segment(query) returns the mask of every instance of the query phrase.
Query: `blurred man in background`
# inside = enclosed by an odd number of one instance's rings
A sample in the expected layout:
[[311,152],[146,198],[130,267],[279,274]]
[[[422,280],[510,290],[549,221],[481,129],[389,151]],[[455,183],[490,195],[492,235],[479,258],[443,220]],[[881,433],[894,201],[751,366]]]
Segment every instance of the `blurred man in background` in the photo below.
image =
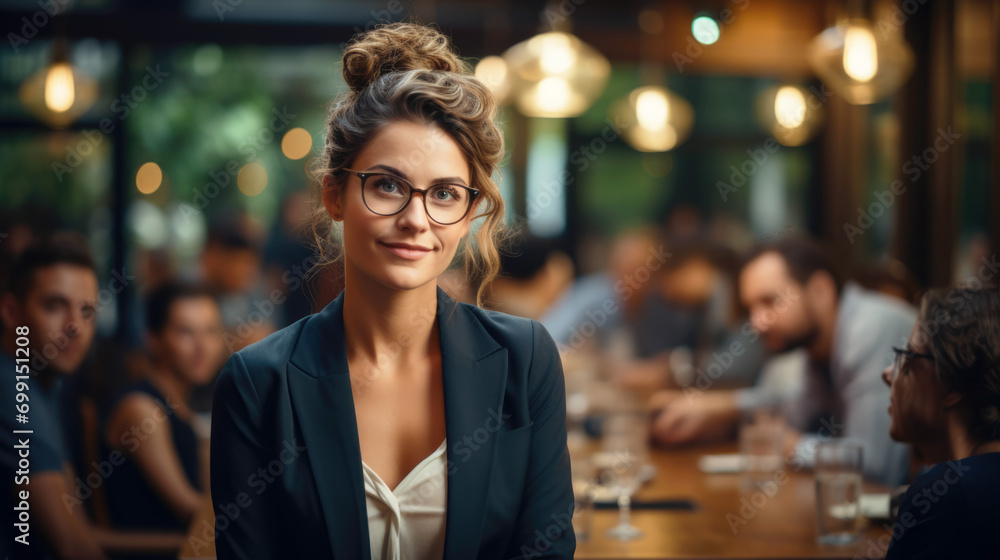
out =
[[815,243],[793,236],[786,236],[753,249],[739,274],[739,295],[750,315],[750,324],[769,350],[781,353],[803,348],[808,358],[799,389],[795,394],[778,394],[766,383],[738,391],[689,390],[661,392],[653,397],[653,407],[660,409],[652,425],[653,439],[669,445],[719,438],[733,433],[742,412],[777,404],[781,406],[793,431],[789,441],[800,464],[810,465],[817,437],[853,437],[864,441],[865,475],[890,485],[904,482],[908,471],[908,447],[888,438],[888,391],[879,376],[893,358],[886,350],[908,335],[916,319],[915,309],[897,299],[864,290],[852,282],[844,284],[831,260]]
[[[105,558],[82,509],[67,508],[63,497],[74,495],[76,477],[70,464],[64,432],[60,401],[63,377],[74,373],[86,356],[94,338],[98,298],[98,282],[93,260],[84,240],[73,234],[61,233],[42,240],[24,251],[13,263],[9,289],[0,298],[0,317],[3,323],[3,344],[0,361],[5,377],[0,386],[0,401],[3,405],[0,461],[5,469],[3,495],[0,501],[5,512],[12,512],[14,536],[24,535],[21,542],[9,542],[16,558]],[[26,404],[24,416],[15,415],[15,405]],[[20,348],[31,351],[30,362],[14,361],[27,357]],[[20,470],[19,461],[28,460],[28,468]],[[18,344],[22,337],[27,339],[27,348]],[[27,434],[15,434],[13,430],[32,430]]]

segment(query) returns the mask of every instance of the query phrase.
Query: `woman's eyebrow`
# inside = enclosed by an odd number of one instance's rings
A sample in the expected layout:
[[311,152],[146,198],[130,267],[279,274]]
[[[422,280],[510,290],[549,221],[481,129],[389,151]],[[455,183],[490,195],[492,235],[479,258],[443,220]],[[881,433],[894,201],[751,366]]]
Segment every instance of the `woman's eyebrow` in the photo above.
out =
[[[371,167],[374,168],[380,168],[402,178],[412,182],[408,176],[400,170],[388,165],[382,164],[376,164]],[[432,184],[445,183],[452,183],[465,185],[465,180],[459,177],[440,177],[431,181]]]

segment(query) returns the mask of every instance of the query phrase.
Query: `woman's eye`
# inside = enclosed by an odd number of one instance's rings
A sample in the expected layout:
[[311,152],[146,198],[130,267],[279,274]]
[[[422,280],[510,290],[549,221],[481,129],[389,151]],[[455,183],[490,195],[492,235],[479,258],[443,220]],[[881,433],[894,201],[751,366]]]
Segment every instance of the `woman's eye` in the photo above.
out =
[[377,181],[375,186],[380,192],[388,194],[392,194],[401,189],[396,182],[391,179],[383,178]]
[[433,195],[435,199],[441,202],[452,202],[457,200],[461,197],[459,191],[453,187],[439,187],[434,191]]

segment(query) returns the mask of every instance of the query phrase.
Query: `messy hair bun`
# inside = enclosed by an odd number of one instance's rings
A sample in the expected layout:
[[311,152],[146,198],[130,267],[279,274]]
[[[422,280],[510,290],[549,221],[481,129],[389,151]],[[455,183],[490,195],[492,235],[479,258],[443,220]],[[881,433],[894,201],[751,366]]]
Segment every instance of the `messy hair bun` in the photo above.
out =
[[455,55],[448,37],[431,28],[410,24],[393,24],[379,27],[354,37],[348,44],[343,55],[343,79],[353,92],[359,92],[383,74],[411,70],[432,70],[462,73],[469,73],[468,66]]
[[[484,295],[500,269],[498,244],[511,236],[504,224],[504,201],[494,180],[504,155],[504,137],[497,123],[498,103],[490,90],[472,74],[469,66],[458,57],[446,36],[433,28],[411,23],[388,23],[357,35],[344,48],[342,73],[351,91],[334,99],[329,106],[323,152],[312,164],[311,170],[319,190],[312,220],[314,239],[319,251],[318,267],[338,262],[342,257],[342,246],[336,239],[337,223],[331,220],[322,202],[324,196],[342,197],[347,175],[343,171],[381,128],[392,122],[407,121],[438,127],[454,140],[469,163],[471,187],[480,192],[469,215],[472,220],[484,218],[472,238],[463,240],[462,256],[467,280],[480,284],[476,289],[476,305],[482,305]],[[342,273],[342,267],[333,269]]]

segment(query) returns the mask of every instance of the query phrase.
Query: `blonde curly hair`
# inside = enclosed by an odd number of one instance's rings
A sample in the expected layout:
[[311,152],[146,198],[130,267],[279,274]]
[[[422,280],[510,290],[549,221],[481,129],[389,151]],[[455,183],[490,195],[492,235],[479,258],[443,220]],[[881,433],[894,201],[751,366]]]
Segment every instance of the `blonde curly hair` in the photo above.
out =
[[457,143],[470,165],[471,187],[481,191],[473,207],[472,219],[485,218],[475,235],[475,243],[464,239],[462,255],[467,279],[480,283],[476,292],[476,304],[481,306],[489,286],[500,270],[499,245],[511,235],[504,223],[504,201],[491,175],[497,172],[504,156],[504,137],[497,123],[498,103],[490,90],[472,74],[467,64],[456,55],[447,36],[432,28],[414,23],[389,23],[359,34],[348,42],[342,57],[343,77],[350,91],[335,98],[329,105],[322,155],[312,161],[310,170],[318,189],[310,226],[319,255],[316,268],[336,263],[343,258],[343,247],[330,237],[335,227],[322,202],[324,193],[329,189],[336,198],[342,196],[348,174],[343,171],[381,128],[394,121],[407,121],[439,127]]

